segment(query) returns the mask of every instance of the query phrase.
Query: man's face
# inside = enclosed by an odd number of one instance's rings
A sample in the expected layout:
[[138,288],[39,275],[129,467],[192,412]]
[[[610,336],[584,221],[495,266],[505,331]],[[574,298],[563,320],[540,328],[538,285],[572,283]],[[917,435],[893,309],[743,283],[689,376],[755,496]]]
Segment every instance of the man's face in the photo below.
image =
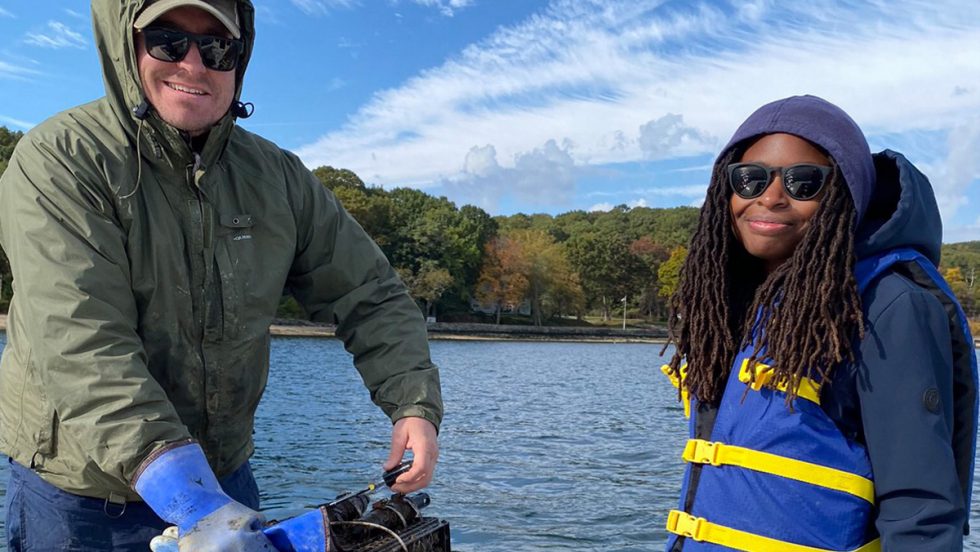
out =
[[[178,62],[166,62],[155,59],[148,54],[141,34],[137,33],[136,38],[139,75],[146,98],[167,123],[194,136],[207,132],[228,110],[234,97],[236,71],[217,71],[206,68],[202,63],[198,46],[193,44],[185,58]],[[191,7],[180,7],[167,12],[154,22],[153,26],[162,26],[193,33],[226,37],[231,36],[226,28],[208,12]]]

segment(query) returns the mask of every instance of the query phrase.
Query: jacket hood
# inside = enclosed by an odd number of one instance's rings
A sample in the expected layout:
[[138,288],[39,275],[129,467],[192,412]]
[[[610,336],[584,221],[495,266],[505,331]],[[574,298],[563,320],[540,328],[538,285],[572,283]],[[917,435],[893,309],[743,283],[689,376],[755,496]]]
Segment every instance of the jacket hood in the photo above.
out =
[[864,216],[875,188],[875,169],[868,143],[858,125],[839,107],[816,96],[805,95],[786,98],[764,105],[754,112],[737,130],[720,155],[719,160],[735,147],[766,134],[779,133],[793,134],[819,146],[831,156],[839,168],[848,186],[857,211],[858,226]]
[[[123,127],[134,136],[140,120],[133,111],[145,101],[138,72],[134,39],[133,26],[137,16],[149,0],[92,0],[93,32],[102,67],[106,96]],[[238,101],[241,93],[244,73],[251,55],[254,42],[254,10],[251,0],[237,0],[237,6],[242,37],[246,43],[242,60],[236,72],[236,90],[233,101]],[[151,109],[147,121],[166,134],[176,135],[177,131],[159,119]],[[226,139],[236,115],[231,110],[215,127],[226,131],[217,133]]]
[[890,150],[885,150],[873,156],[877,177],[875,193],[871,196],[863,222],[859,225],[855,241],[856,254],[859,259],[897,247],[908,247],[917,250],[938,266],[940,259],[942,235],[942,223],[934,191],[927,177],[901,154]]

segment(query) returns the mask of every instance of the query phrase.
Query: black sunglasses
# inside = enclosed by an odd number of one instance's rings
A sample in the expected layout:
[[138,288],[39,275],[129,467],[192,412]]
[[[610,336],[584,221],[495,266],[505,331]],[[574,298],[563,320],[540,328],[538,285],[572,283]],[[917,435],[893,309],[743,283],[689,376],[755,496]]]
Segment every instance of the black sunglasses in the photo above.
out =
[[146,50],[149,55],[155,59],[166,62],[178,62],[184,59],[189,51],[192,42],[197,44],[203,65],[209,69],[226,72],[236,68],[244,48],[244,40],[208,35],[200,35],[178,30],[161,27],[149,27],[142,30]]
[[734,193],[743,199],[752,199],[760,196],[773,181],[775,172],[780,172],[782,183],[787,195],[793,199],[802,201],[814,199],[822,189],[832,171],[832,167],[806,163],[802,163],[784,167],[771,167],[758,163],[733,163],[728,166],[729,183]]

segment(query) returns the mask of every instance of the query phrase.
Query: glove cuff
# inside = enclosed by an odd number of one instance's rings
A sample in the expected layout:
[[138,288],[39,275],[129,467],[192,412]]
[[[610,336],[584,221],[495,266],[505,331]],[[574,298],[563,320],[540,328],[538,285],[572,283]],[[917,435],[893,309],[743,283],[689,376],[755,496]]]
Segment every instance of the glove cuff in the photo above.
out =
[[264,529],[265,535],[280,552],[330,552],[336,550],[330,537],[329,519],[325,508],[321,507],[316,509],[286,520]]
[[199,444],[192,441],[185,441],[163,449],[147,458],[137,471],[132,486],[156,514],[166,521],[177,525],[182,532],[191,528],[202,518],[233,501],[222,489]]

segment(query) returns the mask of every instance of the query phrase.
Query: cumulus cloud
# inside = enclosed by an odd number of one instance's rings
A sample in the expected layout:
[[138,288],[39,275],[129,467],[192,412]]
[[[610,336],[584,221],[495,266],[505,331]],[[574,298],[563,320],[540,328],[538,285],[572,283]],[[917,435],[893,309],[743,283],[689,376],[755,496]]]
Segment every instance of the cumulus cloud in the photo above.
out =
[[25,39],[25,42],[46,48],[59,49],[68,47],[73,48],[84,49],[87,43],[86,39],[79,33],[73,30],[63,23],[56,21],[49,21],[47,24],[47,32],[29,33]]
[[[596,204],[590,207],[587,211],[594,212],[609,212],[617,206],[611,203],[605,202]],[[639,207],[648,207],[649,205],[645,199],[640,198],[640,199],[635,200],[625,203],[626,206],[631,209]]]
[[501,166],[497,159],[497,151],[493,145],[475,146],[468,151],[464,159],[462,171],[441,182],[442,186],[467,202],[492,210],[503,200],[512,198],[529,207],[567,203],[575,189],[575,183],[579,169],[570,153],[571,145],[567,143],[560,146],[552,139],[540,146],[516,155],[510,168]]
[[681,151],[687,150],[694,151],[704,151],[710,149],[715,141],[697,129],[684,125],[683,116],[678,114],[669,113],[657,119],[650,121],[640,126],[639,131],[638,146],[646,159],[658,159],[674,155]]

